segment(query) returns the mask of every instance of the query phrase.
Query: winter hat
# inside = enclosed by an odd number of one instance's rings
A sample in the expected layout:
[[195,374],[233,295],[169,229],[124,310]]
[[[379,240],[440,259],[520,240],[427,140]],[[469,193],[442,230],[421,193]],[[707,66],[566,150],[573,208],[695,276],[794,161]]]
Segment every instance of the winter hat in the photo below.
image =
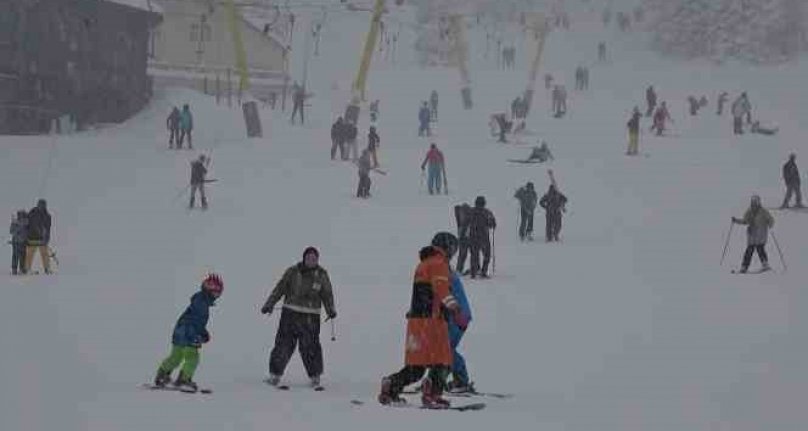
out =
[[534,188],[534,184],[531,182],[527,182],[526,186],[528,189],[532,189]]
[[486,199],[482,196],[478,196],[475,200],[474,205],[476,207],[485,207],[486,203]]
[[445,251],[448,258],[451,258],[454,254],[458,247],[458,240],[456,236],[449,232],[437,232],[431,242],[431,246],[437,247]]
[[307,255],[310,253],[314,253],[319,259],[319,253],[318,249],[312,246],[310,246],[306,248],[303,253],[303,259],[305,260],[306,255]]

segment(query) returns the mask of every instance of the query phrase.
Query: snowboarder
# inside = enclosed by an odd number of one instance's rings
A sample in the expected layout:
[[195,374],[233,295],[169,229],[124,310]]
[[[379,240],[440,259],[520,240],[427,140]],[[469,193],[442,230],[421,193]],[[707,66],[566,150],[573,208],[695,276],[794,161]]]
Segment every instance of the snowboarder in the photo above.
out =
[[763,207],[759,196],[752,195],[750,206],[745,213],[743,218],[732,217],[732,223],[747,225],[747,247],[744,253],[740,273],[746,273],[753,254],[756,250],[761,263],[763,272],[769,270],[768,258],[765,249],[765,245],[767,241],[769,229],[773,226],[774,220],[770,213]]
[[646,91],[646,98],[647,106],[646,117],[650,117],[654,113],[656,109],[657,99],[657,95],[653,87],[654,86],[649,86]]
[[451,370],[452,380],[445,385],[449,392],[454,393],[474,393],[475,391],[473,384],[470,379],[464,356],[458,351],[458,347],[472,319],[472,313],[470,304],[467,298],[460,273],[455,271],[451,271],[450,282],[450,290],[451,294],[456,300],[459,308],[456,314],[448,314],[448,327],[450,346],[452,350],[452,361]]
[[174,370],[181,366],[180,372],[173,384],[182,391],[195,392],[199,389],[193,378],[194,374],[199,362],[201,345],[209,342],[211,337],[206,327],[209,319],[209,308],[215,305],[215,301],[220,297],[223,291],[223,281],[219,275],[211,273],[204,280],[201,285],[200,290],[191,297],[190,304],[179,318],[173,330],[171,342],[172,346],[170,355],[162,361],[158,368],[154,381],[155,387],[165,387],[171,380],[171,375]]
[[[471,257],[470,261],[471,265],[471,270],[470,274],[473,279],[479,276],[482,278],[489,278],[488,273],[488,268],[492,253],[490,237],[490,229],[496,229],[496,221],[494,216],[490,210],[486,208],[486,201],[483,196],[479,196],[475,199],[474,206],[470,213],[469,232]],[[482,268],[480,265],[480,255],[482,252],[483,258]]]
[[184,138],[187,137],[188,145],[188,149],[193,149],[192,142],[193,118],[189,108],[189,104],[184,104],[183,109],[181,113],[179,122],[180,126],[180,133],[178,143],[178,149],[181,149],[183,144]]
[[27,273],[25,265],[25,255],[28,226],[28,213],[24,210],[18,210],[16,216],[16,218],[12,219],[9,230],[11,236],[12,254],[12,274],[17,275],[19,274],[24,275]]
[[526,162],[535,162],[542,163],[548,160],[555,160],[550,150],[546,141],[542,141],[540,146],[534,146],[531,150],[531,152]]
[[179,110],[175,105],[166,120],[166,126],[170,133],[169,142],[169,149],[173,149],[175,141],[177,143],[177,149],[182,148],[179,142],[180,128],[180,117],[181,115]]
[[470,224],[471,206],[467,203],[454,206],[455,217],[456,217],[458,244],[459,248],[456,268],[458,273],[465,275],[464,270],[467,257],[470,245],[469,230]]
[[538,198],[532,182],[528,182],[525,186],[518,189],[514,196],[519,201],[520,207],[520,212],[519,237],[521,241],[530,240],[528,241],[533,241],[533,226],[534,212],[537,204]]
[[539,200],[539,205],[545,210],[546,220],[545,238],[546,242],[559,241],[559,235],[562,225],[562,212],[566,212],[565,206],[567,199],[562,193],[558,191],[555,184],[551,184],[548,189],[547,193]]
[[717,103],[717,115],[719,116],[723,115],[723,112],[724,106],[728,100],[728,93],[726,92],[721,92],[718,98]]
[[733,116],[733,128],[734,134],[738,135],[743,134],[743,121],[745,116],[747,120],[747,123],[751,123],[751,108],[746,93],[744,92],[734,101],[731,107],[731,111]]
[[442,152],[437,147],[435,143],[432,143],[422,163],[421,168],[422,172],[428,167],[427,175],[428,189],[430,195],[437,193],[441,194],[441,179],[443,178],[444,186],[446,182],[445,160]]
[[368,139],[368,144],[367,149],[373,162],[372,167],[377,169],[379,165],[377,155],[377,151],[379,147],[380,143],[380,138],[374,125],[369,128]]
[[200,155],[196,161],[191,162],[191,177],[190,181],[191,187],[191,193],[189,205],[189,209],[194,209],[196,192],[199,191],[201,198],[201,206],[203,210],[208,208],[204,185],[206,181],[207,169],[210,162],[210,158],[206,158],[204,155]]
[[406,402],[399,396],[404,387],[420,380],[429,369],[429,374],[423,381],[421,387],[421,399],[423,407],[432,408],[445,408],[450,406],[450,402],[442,397],[448,372],[453,361],[447,321],[444,317],[444,309],[455,315],[456,320],[460,326],[468,326],[457,302],[451,292],[449,262],[457,248],[457,238],[449,232],[439,232],[434,236],[430,246],[422,248],[419,253],[420,261],[416,267],[413,279],[411,304],[407,317],[407,332],[405,344],[405,366],[397,373],[383,377],[378,400],[383,405]]
[[640,112],[639,107],[635,106],[630,120],[627,123],[629,134],[629,142],[628,146],[627,155],[637,155],[638,151],[638,146],[640,127],[640,119],[642,115]]
[[420,109],[418,114],[419,124],[419,129],[418,136],[427,136],[427,137],[431,135],[430,126],[430,122],[431,112],[429,107],[428,102],[424,101]]
[[432,90],[429,101],[430,113],[430,120],[436,122],[437,122],[438,118],[438,104],[439,98],[438,94],[436,90]]
[[661,136],[665,130],[666,121],[669,120],[673,123],[673,120],[670,115],[664,100],[654,114],[653,118],[653,122],[651,130],[656,130],[656,135]]
[[47,204],[45,199],[39,199],[35,208],[31,209],[28,213],[28,220],[26,250],[25,261],[25,272],[30,274],[33,262],[34,254],[38,250],[41,259],[44,272],[47,274],[51,274],[49,245],[51,234],[52,219],[47,209]]
[[802,203],[802,199],[800,187],[800,176],[798,168],[795,161],[797,155],[791,152],[788,162],[785,163],[782,168],[782,174],[786,187],[786,195],[780,208],[785,209],[789,207],[789,203],[792,195],[795,195],[796,203],[796,208],[805,208]]
[[696,116],[700,107],[698,99],[694,96],[688,96],[687,100],[689,105],[689,112],[691,116]]
[[357,197],[362,198],[369,198],[370,195],[369,191],[371,186],[370,171],[372,168],[371,164],[370,153],[368,149],[365,149],[357,162],[359,179],[357,190]]
[[330,134],[332,142],[331,153],[331,160],[335,160],[337,149],[339,149],[341,158],[344,160],[346,158],[345,154],[344,131],[345,127],[342,117],[338,117],[336,121],[331,128]]
[[335,319],[337,314],[334,304],[333,290],[327,271],[319,265],[319,251],[314,247],[307,247],[303,253],[301,261],[286,270],[261,309],[262,314],[271,315],[276,304],[283,298],[284,302],[280,320],[269,362],[269,377],[266,382],[277,387],[298,342],[301,357],[312,387],[320,388],[320,377],[323,372],[323,362],[322,349],[319,338],[320,334],[321,307],[325,308],[327,320]]
[[305,88],[296,82],[295,81],[292,88],[293,110],[291,118],[291,123],[295,125],[295,116],[299,111],[300,120],[301,124],[304,124],[304,105],[306,97]]

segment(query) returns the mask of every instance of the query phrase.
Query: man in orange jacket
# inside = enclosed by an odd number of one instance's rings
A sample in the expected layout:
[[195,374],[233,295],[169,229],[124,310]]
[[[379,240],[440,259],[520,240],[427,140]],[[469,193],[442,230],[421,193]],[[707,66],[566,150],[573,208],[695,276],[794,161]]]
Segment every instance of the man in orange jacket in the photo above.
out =
[[430,408],[449,408],[450,402],[442,397],[446,380],[453,358],[449,340],[448,326],[445,311],[453,313],[456,319],[467,319],[459,310],[459,305],[450,290],[450,271],[449,262],[458,245],[457,237],[447,232],[439,232],[434,237],[431,245],[420,250],[420,262],[415,271],[411,304],[407,317],[407,334],[405,344],[405,367],[398,372],[383,378],[378,399],[381,404],[399,403],[404,401],[399,395],[405,387],[420,380],[429,368],[429,375],[422,381],[422,406]]

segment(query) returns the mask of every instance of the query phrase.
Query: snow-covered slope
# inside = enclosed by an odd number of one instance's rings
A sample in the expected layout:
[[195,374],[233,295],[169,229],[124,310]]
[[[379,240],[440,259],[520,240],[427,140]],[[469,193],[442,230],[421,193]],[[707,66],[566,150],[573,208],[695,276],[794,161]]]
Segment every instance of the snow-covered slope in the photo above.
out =
[[[782,199],[779,169],[789,152],[803,150],[806,114],[805,63],[765,69],[715,68],[670,63],[644,51],[631,36],[603,33],[595,16],[582,15],[570,31],[551,34],[542,65],[570,88],[569,113],[564,119],[551,119],[545,90],[538,91],[529,127],[549,142],[557,160],[551,165],[570,202],[560,244],[518,243],[514,189],[531,180],[541,192],[548,185],[544,167],[508,165],[505,159],[526,157],[530,146],[494,144],[487,131],[488,114],[501,110],[525,87],[527,54],[520,48],[515,72],[498,71],[479,52],[473,57],[474,111],[461,110],[457,71],[413,69],[409,45],[413,36],[404,25],[398,63],[376,61],[369,80],[368,97],[381,99],[380,161],[388,176],[374,176],[371,200],[354,199],[357,176],[353,165],[329,161],[329,123],[343,110],[366,24],[362,14],[334,13],[325,27],[320,55],[310,62],[309,78],[314,96],[306,127],[291,127],[286,113],[263,111],[266,139],[245,140],[240,111],[216,105],[212,99],[180,89],[159,95],[147,110],[123,125],[67,137],[0,137],[0,204],[7,215],[45,196],[54,215],[54,245],[61,263],[57,276],[3,277],[0,315],[0,415],[7,430],[107,430],[384,429],[697,430],[793,430],[808,422],[802,403],[806,396],[805,297],[801,290],[808,271],[800,265],[808,255],[807,215],[777,212],[775,229],[790,269],[758,276],[730,276],[746,241],[736,227],[724,268],[718,265],[730,216],[741,214],[751,193],[760,193],[768,207]],[[513,400],[489,400],[486,411],[463,414],[386,409],[373,403],[381,377],[402,366],[404,321],[418,249],[438,230],[454,230],[451,207],[484,194],[498,219],[495,278],[466,284],[476,317],[463,343],[473,380],[481,390],[515,393]],[[335,285],[338,313],[335,343],[323,325],[326,392],[308,391],[300,359],[294,356],[284,378],[294,387],[290,393],[276,392],[261,382],[278,319],[257,312],[271,287],[308,245],[316,245]],[[158,363],[168,351],[172,326],[206,270],[213,268],[224,276],[225,291],[211,318],[212,342],[204,347],[197,380],[216,389],[211,397],[142,391],[136,386],[151,379]],[[747,91],[762,122],[780,125],[777,137],[732,137],[729,117],[716,118],[712,104],[699,118],[686,116],[684,101],[689,94]],[[435,140],[447,156],[450,195],[429,197],[423,189],[418,167],[430,141],[416,137],[416,108],[434,87],[440,92],[440,119]],[[672,108],[674,137],[656,138],[643,133],[640,158],[624,157],[628,114],[651,82]],[[188,163],[200,150],[213,155],[208,212],[185,212],[186,197],[174,199],[187,183]],[[163,124],[170,106],[190,102],[196,118],[195,152],[168,152]],[[591,64],[591,90],[573,94],[572,75],[577,64]],[[608,40],[610,62],[594,65],[596,43]],[[471,30],[472,44],[480,50],[486,34]],[[359,408],[348,403],[353,397],[370,401]],[[537,237],[544,227],[541,212],[536,215]],[[779,270],[777,252],[769,246],[772,261]],[[359,133],[366,134],[366,109]]]

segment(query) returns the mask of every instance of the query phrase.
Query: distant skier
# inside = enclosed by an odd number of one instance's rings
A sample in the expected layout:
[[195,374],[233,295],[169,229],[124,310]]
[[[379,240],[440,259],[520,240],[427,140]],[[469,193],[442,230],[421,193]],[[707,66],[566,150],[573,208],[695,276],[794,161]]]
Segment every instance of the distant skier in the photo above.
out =
[[463,203],[454,207],[458,236],[458,248],[459,246],[456,269],[458,273],[465,275],[464,270],[470,245],[469,229],[470,229],[471,206],[467,203]]
[[532,182],[527,182],[526,185],[518,189],[514,196],[519,201],[520,207],[520,214],[519,237],[521,241],[530,240],[528,241],[533,241],[533,224],[534,214],[538,199]]
[[445,386],[450,393],[476,393],[475,389],[470,379],[465,359],[463,355],[458,351],[458,347],[472,320],[472,311],[468,298],[467,298],[460,273],[455,271],[451,271],[450,282],[450,291],[452,296],[457,300],[459,310],[455,313],[448,313],[447,317],[450,346],[452,350],[452,364],[451,368],[452,380],[448,382]]
[[567,108],[566,101],[567,95],[565,87],[562,85],[555,85],[552,94],[552,109],[555,117],[559,118],[565,115]]
[[753,254],[756,250],[762,265],[761,271],[766,271],[770,269],[768,262],[768,257],[765,250],[765,245],[767,241],[769,229],[773,226],[774,220],[770,213],[761,205],[760,196],[754,195],[751,199],[751,203],[741,220],[732,216],[732,223],[747,225],[747,247],[744,254],[740,273],[746,273]]
[[352,160],[356,161],[359,156],[358,153],[358,141],[357,143],[358,131],[357,126],[352,122],[348,121],[343,124],[344,135],[346,150],[346,157],[350,157]]
[[436,90],[432,90],[429,101],[430,113],[430,120],[436,122],[438,121],[438,104],[439,98],[438,94]]
[[663,134],[666,129],[666,121],[673,121],[668,110],[665,102],[663,101],[654,114],[653,119],[653,124],[651,130],[656,130],[656,135],[659,136],[663,135]]
[[51,236],[52,217],[47,209],[47,203],[45,199],[39,199],[36,206],[28,212],[27,219],[28,219],[25,264],[26,273],[31,273],[34,255],[38,250],[40,256],[45,274],[51,274],[49,244]]
[[336,121],[331,128],[330,134],[332,142],[331,153],[331,160],[335,160],[337,150],[339,149],[341,158],[343,161],[346,157],[345,145],[344,140],[344,133],[345,125],[342,117],[338,117]]
[[548,73],[544,75],[545,90],[546,89],[548,90],[552,88],[553,79],[554,79],[552,75]]
[[189,205],[189,209],[193,209],[195,205],[195,199],[196,193],[198,190],[201,197],[201,206],[203,210],[207,209],[208,207],[204,186],[206,181],[207,169],[211,160],[206,158],[204,155],[200,155],[199,158],[191,163],[191,193]]
[[369,128],[368,138],[368,142],[367,149],[373,162],[372,165],[373,168],[379,168],[377,153],[380,143],[380,138],[374,125]]
[[733,130],[734,134],[739,135],[744,134],[743,125],[744,117],[746,117],[748,123],[751,123],[751,106],[748,100],[746,93],[744,92],[734,101],[731,107],[731,111],[733,116]]
[[441,194],[441,183],[442,181],[445,187],[446,181],[445,161],[443,153],[438,149],[435,143],[432,143],[421,165],[421,170],[423,171],[427,168],[427,174],[428,190],[430,195],[437,193]]
[[457,248],[457,238],[449,232],[439,232],[434,237],[430,246],[422,248],[419,253],[420,261],[415,270],[412,288],[412,298],[407,318],[407,332],[405,344],[405,366],[399,372],[386,376],[382,380],[378,401],[384,405],[407,402],[399,396],[405,387],[420,380],[429,369],[429,375],[422,381],[421,390],[422,405],[427,408],[445,408],[450,406],[450,402],[442,397],[448,372],[453,361],[448,326],[443,309],[454,315],[459,326],[468,326],[457,302],[451,292],[450,280],[451,272],[449,262]]
[[300,120],[301,124],[304,124],[304,105],[306,97],[305,88],[296,82],[295,81],[292,88],[293,110],[290,122],[295,125],[295,116],[299,111]]
[[606,51],[606,43],[601,41],[598,45],[598,57],[599,61],[604,62],[607,60]]
[[562,225],[562,212],[566,212],[566,206],[567,198],[560,192],[556,188],[555,184],[551,184],[548,189],[547,193],[539,200],[539,205],[545,210],[546,220],[545,236],[546,242],[559,241],[559,235]]
[[178,143],[178,149],[181,149],[183,144],[184,138],[187,137],[188,145],[188,149],[193,149],[192,142],[193,118],[188,104],[185,104],[181,113],[179,122],[180,128],[180,133]]
[[337,314],[334,304],[333,288],[326,270],[319,265],[319,251],[314,247],[307,247],[304,251],[300,262],[288,268],[267,299],[261,309],[262,314],[270,315],[278,302],[283,299],[283,308],[269,362],[269,377],[266,382],[277,387],[298,342],[301,357],[312,387],[320,388],[320,377],[323,372],[323,359],[320,335],[321,307],[325,308],[327,320],[335,319]]
[[638,147],[640,128],[640,119],[642,115],[640,112],[639,107],[635,106],[630,119],[627,123],[628,130],[629,136],[629,142],[628,149],[626,155],[638,155]]
[[721,92],[718,98],[717,103],[717,115],[719,116],[723,115],[723,111],[724,107],[728,100],[728,93],[726,92]]
[[370,110],[370,116],[371,122],[375,123],[378,119],[379,115],[379,104],[380,102],[378,98],[370,103],[369,112]]
[[785,209],[789,207],[789,203],[792,195],[795,195],[796,203],[795,208],[805,208],[802,203],[801,189],[800,191],[801,181],[799,171],[795,161],[796,157],[796,154],[790,153],[788,162],[785,163],[782,168],[782,174],[786,187],[786,195],[780,208]]
[[171,374],[177,368],[182,366],[178,376],[173,384],[181,390],[195,393],[198,389],[197,384],[192,380],[199,362],[201,345],[210,342],[211,336],[206,328],[209,318],[209,308],[215,305],[215,301],[220,297],[223,291],[223,283],[221,277],[216,274],[209,274],[202,283],[199,291],[191,297],[190,304],[181,315],[174,328],[171,342],[172,346],[170,354],[159,366],[153,384],[158,387],[165,387],[171,380]]
[[24,210],[19,210],[16,214],[16,218],[12,219],[9,230],[11,236],[12,254],[12,262],[11,266],[13,275],[25,275],[27,272],[25,265],[26,246],[28,227],[28,213]]
[[[488,269],[492,253],[490,235],[491,229],[496,229],[496,221],[491,211],[485,207],[487,202],[483,196],[478,196],[475,200],[474,207],[471,211],[469,228],[471,259],[471,277],[489,278]],[[480,266],[480,255],[482,252],[483,260],[482,266]]]
[[700,107],[699,101],[693,96],[688,96],[687,101],[689,105],[689,112],[691,116],[696,116]]
[[652,116],[656,109],[657,99],[657,95],[653,87],[654,86],[649,86],[646,91],[646,98],[647,106],[646,117]]
[[430,122],[431,114],[428,102],[424,101],[420,109],[418,114],[419,124],[419,129],[418,136],[425,136],[429,137],[431,135],[430,126]]
[[357,197],[362,198],[370,198],[370,193],[369,193],[371,185],[370,172],[372,168],[370,153],[368,149],[364,149],[361,156],[357,161],[359,181],[357,189]]
[[181,115],[179,110],[175,105],[166,120],[166,126],[170,133],[169,142],[169,149],[173,149],[175,142],[177,142],[177,148],[180,149],[181,147],[179,140],[180,134],[180,117]]

